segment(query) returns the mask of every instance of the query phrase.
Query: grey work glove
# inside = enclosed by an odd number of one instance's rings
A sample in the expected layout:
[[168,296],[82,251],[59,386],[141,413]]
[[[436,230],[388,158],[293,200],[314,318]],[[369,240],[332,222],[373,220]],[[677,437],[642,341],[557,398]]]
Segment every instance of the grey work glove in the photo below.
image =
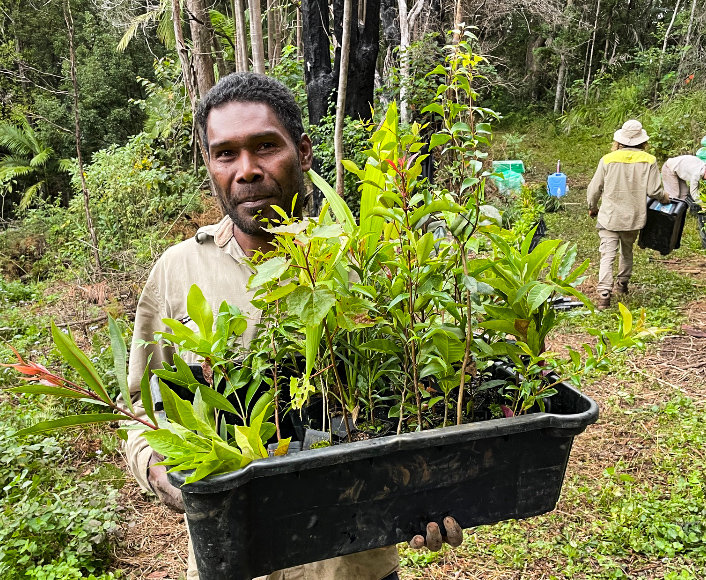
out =
[[151,487],[162,503],[172,510],[178,513],[184,513],[185,509],[182,496],[181,491],[169,482],[167,476],[167,468],[163,465],[153,465],[165,459],[164,457],[153,451],[148,464],[148,480]]
[[439,551],[444,543],[448,543],[452,547],[458,547],[463,541],[463,531],[460,526],[453,517],[448,516],[444,518],[443,523],[445,528],[446,534],[442,535],[440,528],[436,522],[431,522],[427,524],[426,533],[426,537],[419,535],[414,536],[409,543],[410,547],[414,549],[419,549],[426,547],[431,551]]

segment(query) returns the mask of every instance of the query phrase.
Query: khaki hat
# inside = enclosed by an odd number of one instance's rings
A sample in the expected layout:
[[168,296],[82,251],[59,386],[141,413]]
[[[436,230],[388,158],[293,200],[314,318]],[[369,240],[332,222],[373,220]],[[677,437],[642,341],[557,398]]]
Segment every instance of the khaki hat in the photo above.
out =
[[636,146],[647,141],[649,137],[639,121],[632,119],[625,122],[622,127],[614,133],[614,141],[615,141],[625,146]]

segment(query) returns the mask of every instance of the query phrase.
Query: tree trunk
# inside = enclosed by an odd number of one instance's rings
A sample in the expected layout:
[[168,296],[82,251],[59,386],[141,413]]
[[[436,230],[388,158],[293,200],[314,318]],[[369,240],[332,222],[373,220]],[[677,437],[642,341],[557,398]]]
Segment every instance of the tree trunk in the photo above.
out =
[[328,5],[326,0],[302,0],[303,43],[305,64],[305,79],[307,90],[308,111],[310,124],[315,125],[328,113],[328,101],[334,91],[335,85],[330,56],[328,31],[330,22],[329,17]]
[[463,8],[461,0],[456,0],[455,6],[454,17],[454,31],[452,39],[452,44],[458,44],[460,40],[461,29],[460,31],[463,18]]
[[93,225],[90,209],[90,200],[85,178],[82,154],[80,145],[81,141],[81,133],[79,111],[79,93],[76,70],[76,62],[74,42],[74,27],[69,0],[65,0],[63,8],[65,20],[68,32],[70,63],[70,73],[73,90],[73,99],[75,138],[78,166],[82,189],[87,228],[90,236],[92,252],[98,274],[102,274],[102,267],[99,254],[97,234]]
[[557,77],[557,84],[555,96],[554,106],[553,110],[555,114],[559,114],[563,112],[563,103],[567,70],[567,59],[563,53],[560,58],[560,64]]
[[235,23],[236,24],[235,53],[236,71],[241,72],[249,71],[247,35],[245,24],[245,0],[233,0],[233,7]]
[[276,35],[275,28],[276,30],[275,17],[275,4],[276,0],[266,0],[266,7],[267,39],[267,55],[269,63],[269,70],[271,71],[276,62],[275,55],[275,39]]
[[346,98],[348,77],[348,70],[351,41],[352,0],[344,0],[344,5],[342,23],[341,56],[336,112],[336,118],[334,140],[334,144],[336,164],[336,190],[339,196],[344,197],[344,169],[342,164],[343,156],[343,129],[345,117]]
[[672,17],[665,33],[664,39],[658,65],[657,77],[655,82],[654,101],[656,104],[658,97],[658,92],[661,80],[663,62],[666,51],[670,33],[677,15],[682,0],[677,0]]
[[211,51],[211,39],[207,23],[210,19],[203,0],[186,0],[186,6],[189,17],[189,25],[192,42],[192,56],[199,98],[203,97],[215,83],[214,64]]
[[254,72],[258,73],[265,74],[265,63],[261,13],[260,0],[248,0],[249,11],[250,15],[250,31],[252,52],[253,68]]
[[536,102],[539,98],[540,72],[535,52],[538,48],[543,47],[546,43],[546,39],[541,36],[536,36],[527,44],[525,67],[525,75],[527,91],[532,102]]
[[585,85],[585,95],[584,102],[588,102],[588,96],[591,80],[592,66],[593,56],[595,48],[596,39],[600,10],[601,0],[598,0],[596,11],[593,32],[590,47],[590,53],[588,58],[587,71]]
[[302,40],[302,16],[301,3],[295,6],[296,12],[296,36],[297,60],[303,59],[303,53],[304,55]]
[[[178,54],[185,86],[190,103],[192,111],[196,111],[197,105],[196,87],[194,83],[194,73],[190,62],[187,48],[183,38],[181,18],[181,9],[180,0],[172,0],[172,18],[174,29],[177,54]],[[207,157],[199,131],[192,128],[192,130],[195,135],[195,141],[200,152],[203,162],[207,167]]]
[[[353,0],[352,13],[357,11],[356,1],[366,1],[365,21],[351,26],[351,38],[350,59],[348,73],[348,85],[356,89],[348,94],[346,101],[346,115],[356,119],[371,119],[371,106],[374,102],[375,76],[379,48],[380,24],[380,0]],[[343,7],[339,0],[334,0],[334,14],[341,15]],[[340,48],[336,52],[336,58],[334,69],[337,79]],[[341,39],[341,27],[334,25],[334,37]],[[336,24],[340,24],[340,16],[338,16]]]

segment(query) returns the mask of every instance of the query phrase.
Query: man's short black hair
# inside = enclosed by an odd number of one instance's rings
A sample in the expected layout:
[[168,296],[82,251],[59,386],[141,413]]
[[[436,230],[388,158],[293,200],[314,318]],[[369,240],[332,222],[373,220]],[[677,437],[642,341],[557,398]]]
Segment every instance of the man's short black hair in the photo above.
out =
[[249,72],[235,72],[224,77],[201,99],[196,112],[196,122],[201,133],[205,148],[208,152],[207,122],[208,116],[212,109],[231,102],[255,102],[267,104],[275,113],[277,117],[291,137],[295,145],[299,145],[304,132],[301,111],[295,100],[292,92],[284,85],[274,78],[261,74]]

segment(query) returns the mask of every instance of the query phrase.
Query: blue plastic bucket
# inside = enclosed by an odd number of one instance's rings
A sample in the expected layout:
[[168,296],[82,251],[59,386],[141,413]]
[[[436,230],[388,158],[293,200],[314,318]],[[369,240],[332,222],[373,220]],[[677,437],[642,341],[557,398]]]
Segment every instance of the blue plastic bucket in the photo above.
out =
[[556,197],[562,197],[566,194],[567,182],[567,178],[565,174],[561,173],[555,173],[548,176],[547,183],[547,190],[550,195]]

